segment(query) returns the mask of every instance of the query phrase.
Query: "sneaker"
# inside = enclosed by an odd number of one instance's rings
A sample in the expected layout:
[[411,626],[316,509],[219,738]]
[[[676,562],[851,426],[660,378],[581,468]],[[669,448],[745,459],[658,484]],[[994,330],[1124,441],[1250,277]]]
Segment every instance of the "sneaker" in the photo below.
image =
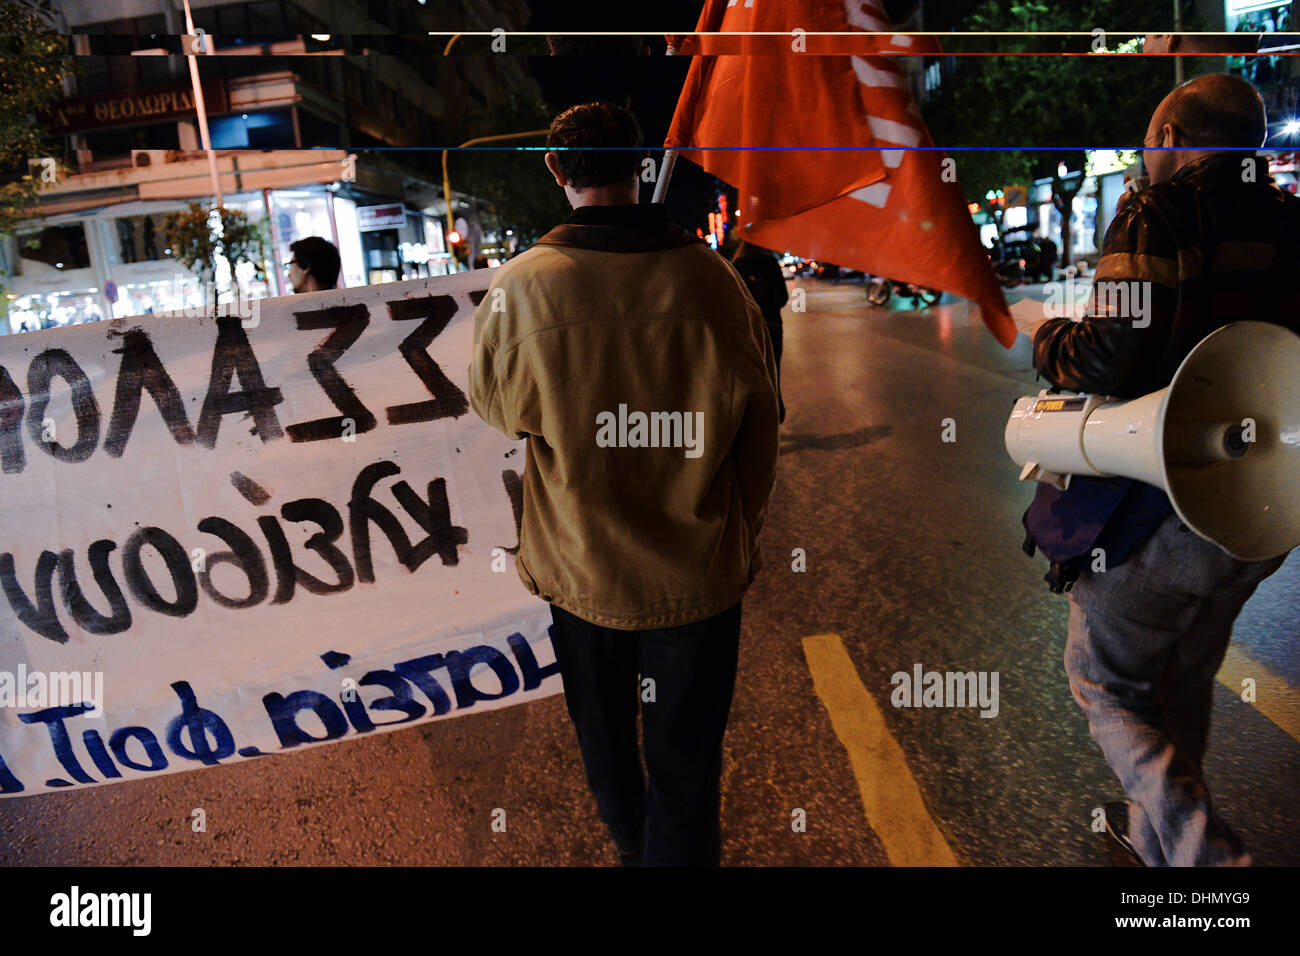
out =
[[1146,866],[1136,849],[1129,836],[1129,816],[1130,804],[1126,801],[1105,803],[1104,812],[1107,833],[1140,865]]

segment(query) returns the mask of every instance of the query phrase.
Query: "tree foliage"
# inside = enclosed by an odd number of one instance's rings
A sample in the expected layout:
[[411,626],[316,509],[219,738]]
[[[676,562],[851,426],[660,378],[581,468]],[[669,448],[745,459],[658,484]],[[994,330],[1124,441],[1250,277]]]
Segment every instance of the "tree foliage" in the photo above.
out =
[[[936,143],[950,149],[957,162],[958,177],[969,200],[984,204],[986,191],[1054,174],[1062,160],[1072,169],[1083,169],[1083,151],[1061,147],[1139,147],[1152,110],[1173,85],[1174,67],[1168,57],[1094,55],[1092,30],[1106,30],[1105,49],[1116,52],[1124,35],[1169,31],[1173,13],[1166,5],[1134,4],[1129,0],[1097,0],[1068,6],[1033,0],[981,0],[961,26],[969,31],[1013,31],[1039,34],[1032,37],[955,37],[944,42],[947,53],[987,50],[992,42],[1004,56],[952,56],[939,93],[922,110]],[[1185,29],[1196,29],[1190,3],[1185,1]],[[1083,32],[1084,36],[1043,36],[1049,31]],[[996,149],[957,150],[959,146]],[[1013,55],[1038,51],[1036,56]]]
[[[232,271],[242,262],[250,262],[261,270],[268,257],[270,246],[265,221],[251,222],[243,212],[229,209],[224,206],[209,208],[198,202],[189,202],[187,211],[172,213],[167,217],[164,227],[166,241],[176,259],[198,275],[204,288],[215,281],[217,256],[226,257]],[[220,222],[220,232],[213,227],[217,218]]]
[[[545,145],[545,136],[532,139],[495,142],[482,145],[497,147],[535,147],[453,151],[449,154],[448,169],[453,193],[472,195],[488,203],[490,208],[480,210],[481,221],[489,228],[495,227],[504,236],[506,229],[513,230],[522,249],[563,220],[570,211],[564,196],[545,167],[542,150],[535,148]],[[523,101],[508,109],[483,115],[470,132],[471,138],[543,129],[549,127],[550,115],[542,103]]]
[[39,169],[34,176],[29,161],[47,158],[58,161],[42,131],[38,115],[43,108],[64,95],[63,76],[71,67],[71,59],[67,54],[67,41],[58,34],[53,0],[5,0],[4,32],[0,36],[0,237],[12,236],[36,201],[41,183]]

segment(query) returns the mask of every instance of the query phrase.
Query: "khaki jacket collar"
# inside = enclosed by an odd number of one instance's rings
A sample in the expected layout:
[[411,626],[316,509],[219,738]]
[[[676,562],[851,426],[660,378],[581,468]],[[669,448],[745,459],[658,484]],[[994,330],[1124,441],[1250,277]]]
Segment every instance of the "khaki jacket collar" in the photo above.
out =
[[575,208],[566,221],[537,240],[536,245],[564,246],[618,253],[638,253],[671,249],[701,241],[668,219],[665,205],[661,203],[646,203],[609,206],[588,205]]

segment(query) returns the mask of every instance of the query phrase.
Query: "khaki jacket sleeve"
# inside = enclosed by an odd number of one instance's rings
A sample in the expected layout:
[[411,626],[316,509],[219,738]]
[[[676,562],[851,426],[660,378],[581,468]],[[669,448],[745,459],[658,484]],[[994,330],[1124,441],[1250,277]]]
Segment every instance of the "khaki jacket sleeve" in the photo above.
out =
[[498,297],[491,292],[498,286],[495,280],[475,312],[471,365],[469,369],[470,402],[473,409],[486,423],[515,440],[526,436],[517,430],[520,414],[513,397],[518,394],[512,368],[517,357],[507,338],[503,349],[503,336],[508,334],[508,319],[506,313],[493,310],[493,303]]
[[742,496],[745,516],[754,534],[758,534],[763,525],[771,492],[774,487],[779,444],[778,374],[772,343],[760,309],[741,284],[740,291],[744,295],[747,320],[737,357],[735,386],[738,406],[742,407],[740,424],[732,452]]

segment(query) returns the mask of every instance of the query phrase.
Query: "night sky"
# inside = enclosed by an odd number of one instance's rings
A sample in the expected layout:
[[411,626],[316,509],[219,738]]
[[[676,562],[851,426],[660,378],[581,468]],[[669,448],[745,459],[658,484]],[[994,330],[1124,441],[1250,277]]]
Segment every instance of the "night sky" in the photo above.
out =
[[[529,57],[527,69],[541,87],[547,102],[556,112],[576,103],[607,100],[630,106],[639,121],[648,146],[663,146],[689,65],[689,57],[667,57],[664,33],[693,32],[704,4],[702,0],[660,0],[647,4],[634,4],[624,0],[617,3],[576,3],[572,0],[528,0],[532,15],[526,30],[562,34],[567,30],[594,31],[643,31],[652,49],[646,56],[573,56]],[[707,213],[713,208],[718,181],[688,161],[677,162],[666,201],[672,219],[691,230],[707,227]],[[894,20],[906,15],[915,0],[884,0],[884,5]],[[643,187],[642,201],[648,201],[654,187],[648,184]]]
[[[576,103],[607,100],[630,106],[641,126],[648,147],[663,146],[689,65],[689,57],[667,57],[663,33],[693,31],[703,5],[701,0],[669,0],[647,5],[600,5],[598,9],[574,12],[580,5],[568,0],[531,0],[532,18],[527,29],[561,33],[565,30],[644,30],[652,46],[649,56],[562,56],[529,58],[528,71],[539,83],[548,104],[557,112]],[[690,229],[707,226],[707,213],[713,206],[716,180],[688,161],[677,163],[666,202],[673,220]],[[646,183],[643,201],[648,201],[653,187]]]

